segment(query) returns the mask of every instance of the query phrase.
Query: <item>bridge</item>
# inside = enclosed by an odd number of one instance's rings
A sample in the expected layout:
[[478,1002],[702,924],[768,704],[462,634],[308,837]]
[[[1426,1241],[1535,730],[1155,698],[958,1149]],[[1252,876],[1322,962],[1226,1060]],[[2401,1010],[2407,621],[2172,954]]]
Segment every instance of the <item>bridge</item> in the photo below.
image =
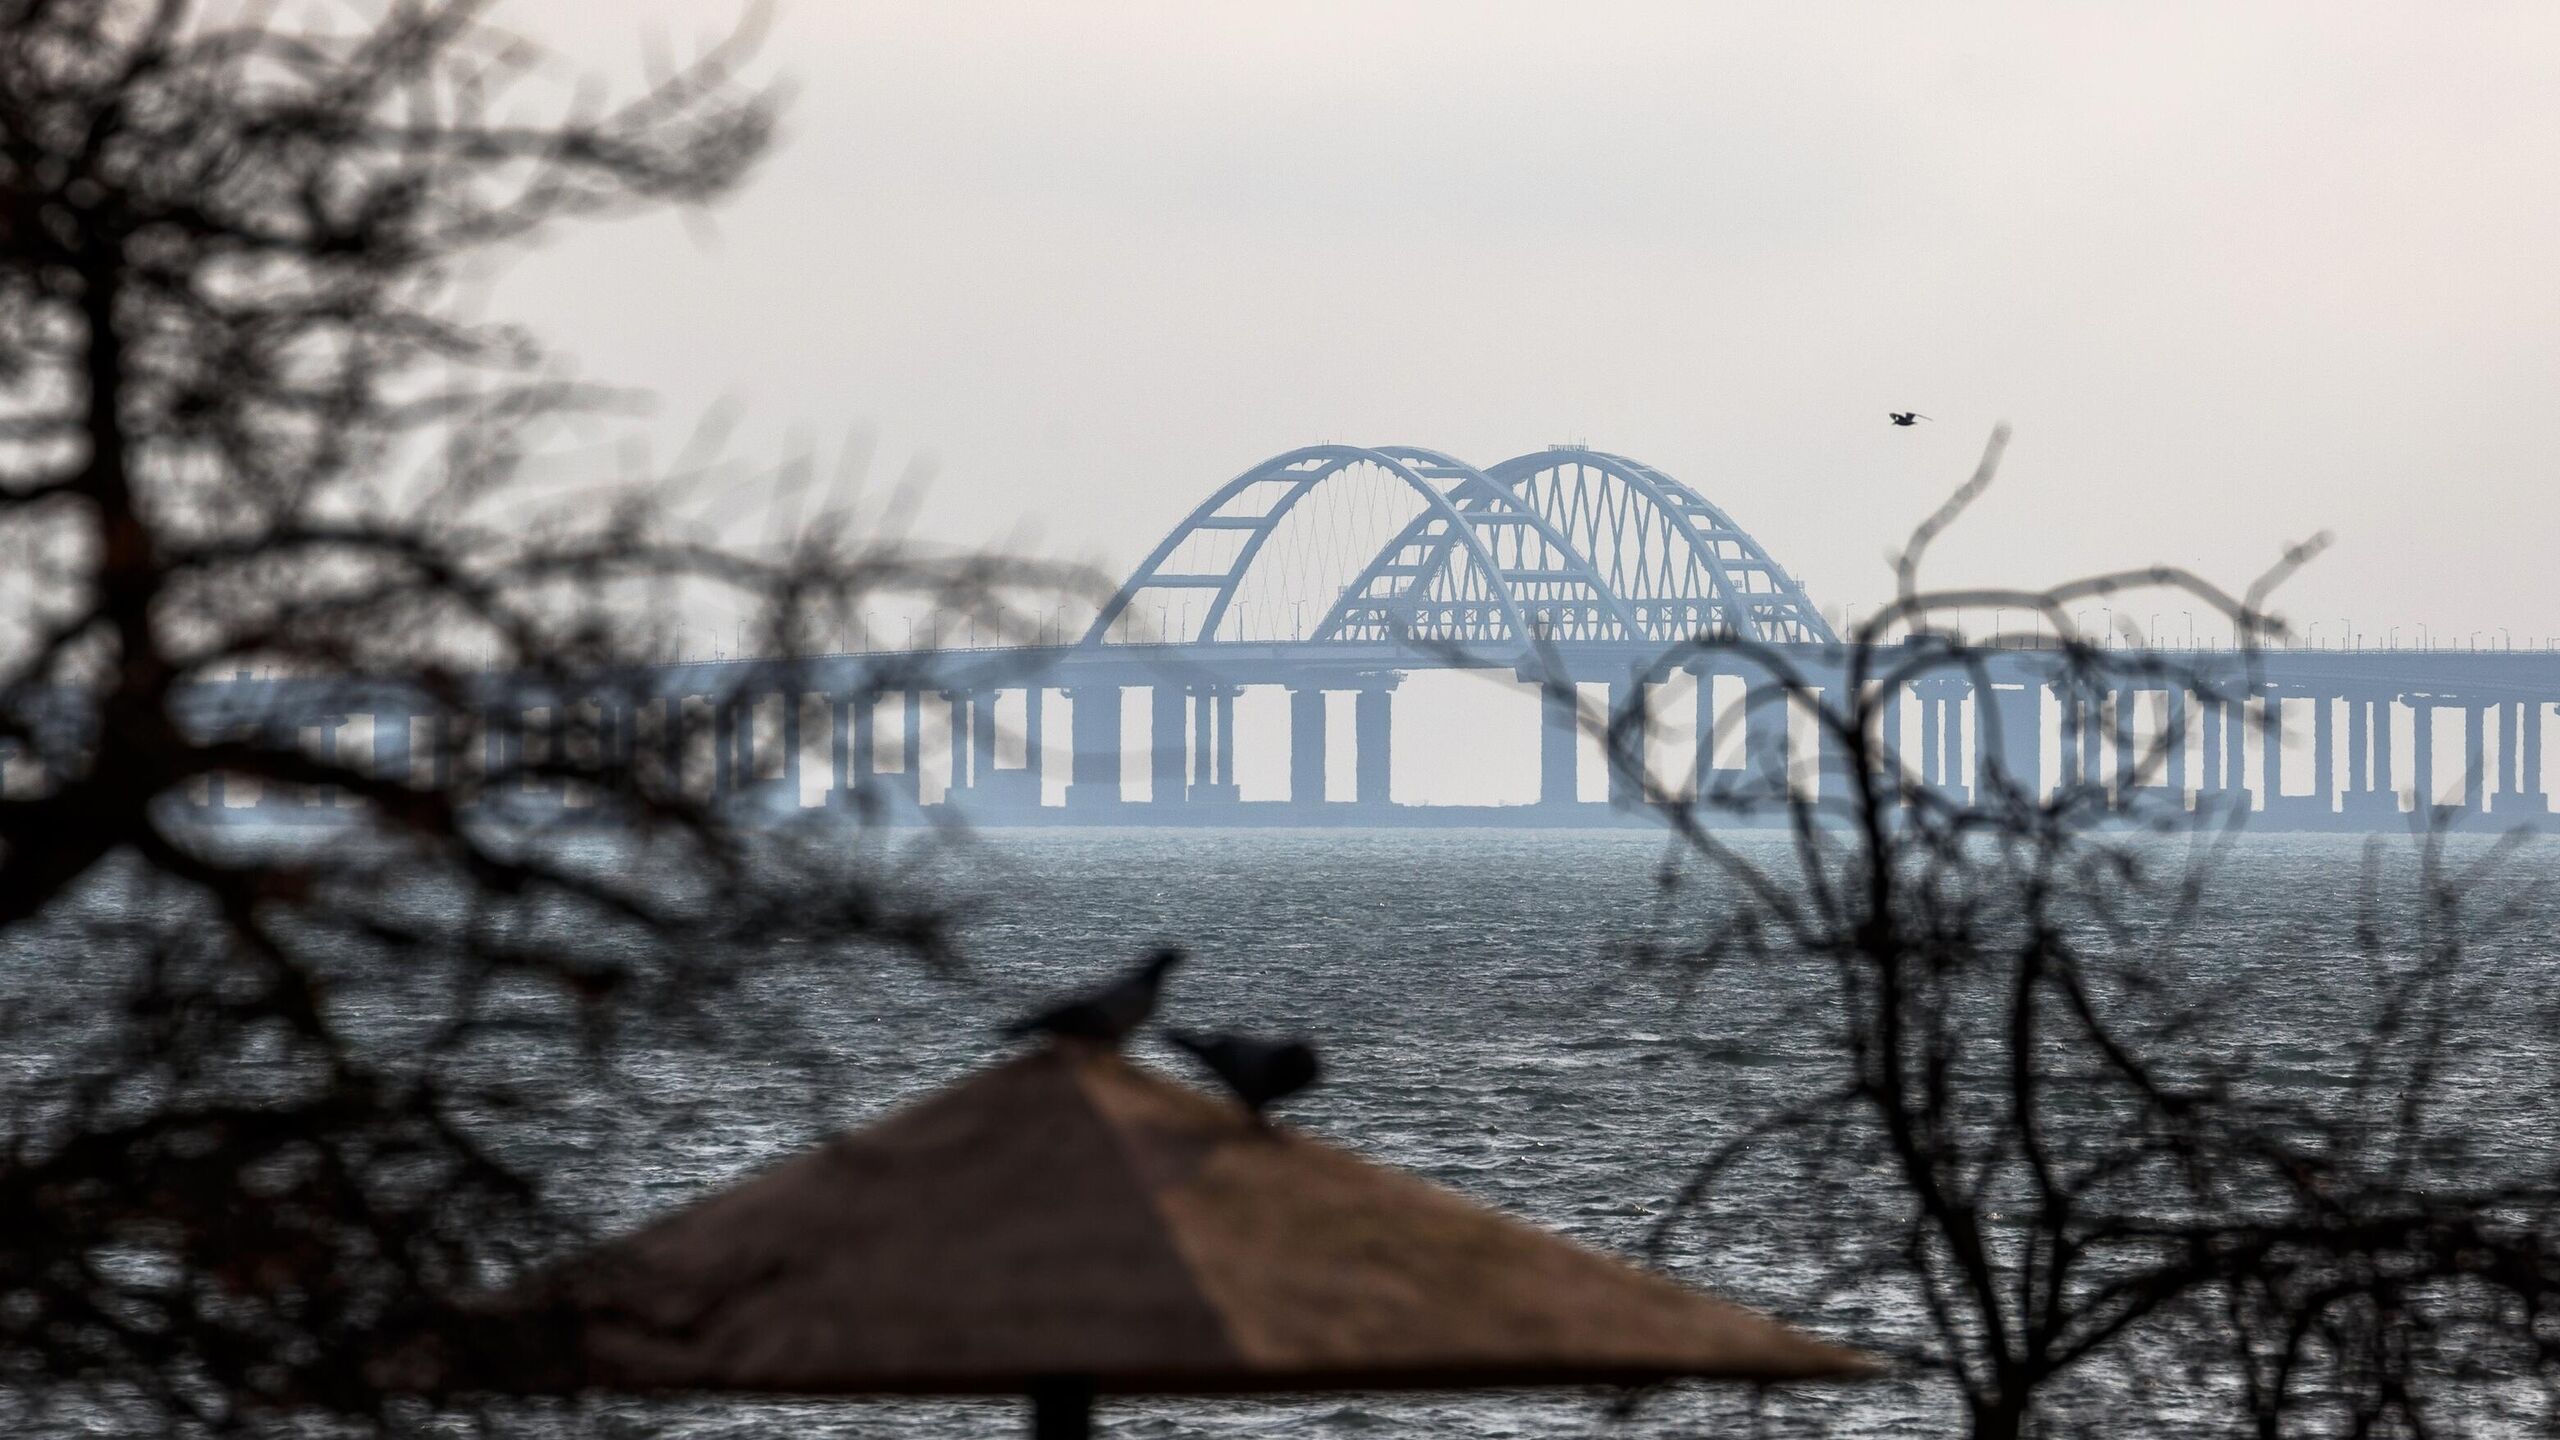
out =
[[[662,665],[571,695],[505,675],[485,677],[475,693],[491,767],[581,713],[604,743],[678,763],[688,733],[713,734],[707,792],[781,809],[884,801],[891,818],[924,819],[942,808],[984,824],[1630,824],[1645,808],[1779,775],[1799,794],[1837,794],[1840,761],[1780,707],[1728,703],[1766,678],[1742,652],[1683,645],[1699,636],[1727,637],[1836,691],[1843,648],[1800,584],[1715,500],[1640,461],[1584,447],[1549,447],[1480,469],[1438,450],[1327,444],[1275,455],[1219,486],[1161,538],[1075,642]],[[2295,649],[2157,652],[2165,673],[2204,677],[2203,685],[2123,674],[2097,693],[2061,681],[2054,649],[2000,648],[1968,674],[1933,674],[1884,698],[1891,762],[1920,784],[1965,794],[1996,768],[2034,794],[2072,783],[2194,807],[2248,807],[2274,828],[2395,828],[2424,803],[2447,806],[2455,822],[2538,823],[2551,814],[2541,758],[2560,652]],[[1517,724],[1535,732],[1535,802],[1503,806],[1422,806],[1397,802],[1397,691],[1408,676],[1432,670],[1483,670],[1518,685]],[[190,697],[214,725],[291,725],[334,753],[354,742],[374,772],[408,776],[418,725],[445,722],[399,686],[239,678]],[[1650,781],[1612,770],[1601,789],[1573,696],[1655,728],[1649,699],[1674,682],[1703,698],[1685,735],[1646,737],[1647,753],[1683,756]],[[215,786],[196,799],[208,812],[306,815],[336,803],[326,795],[226,796]],[[1286,786],[1248,799],[1238,779],[1242,748],[1286,748]],[[1237,700],[1258,689],[1287,697],[1267,733],[1243,734]],[[2157,734],[2182,735],[2156,772],[2136,770],[2136,754]]]

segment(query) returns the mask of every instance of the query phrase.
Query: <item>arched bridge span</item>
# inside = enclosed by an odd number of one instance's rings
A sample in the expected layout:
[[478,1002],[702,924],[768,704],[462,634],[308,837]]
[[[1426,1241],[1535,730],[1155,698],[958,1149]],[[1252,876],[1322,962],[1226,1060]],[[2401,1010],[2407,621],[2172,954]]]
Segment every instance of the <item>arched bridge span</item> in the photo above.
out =
[[1394,642],[1456,646],[1496,658],[1524,652],[1537,641],[1668,642],[1705,633],[1776,642],[1829,642],[1836,638],[1798,583],[1720,507],[1668,475],[1624,457],[1579,447],[1550,447],[1480,470],[1444,453],[1419,447],[1321,445],[1273,456],[1220,487],[1159,542],[1104,607],[1085,639],[1090,646],[1258,641],[1316,645]]

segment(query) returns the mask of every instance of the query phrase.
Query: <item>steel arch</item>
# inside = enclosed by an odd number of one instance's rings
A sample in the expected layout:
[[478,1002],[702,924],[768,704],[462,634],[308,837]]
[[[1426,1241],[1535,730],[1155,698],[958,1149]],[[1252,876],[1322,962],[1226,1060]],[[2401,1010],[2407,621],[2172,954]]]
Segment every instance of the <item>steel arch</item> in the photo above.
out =
[[[1266,542],[1295,508],[1324,482],[1359,464],[1373,465],[1410,489],[1424,505],[1336,595],[1327,598],[1312,642],[1400,640],[1637,640],[1669,643],[1707,631],[1763,641],[1837,642],[1799,584],[1723,510],[1674,478],[1626,457],[1581,447],[1556,447],[1515,457],[1481,472],[1440,451],[1408,446],[1327,445],[1303,447],[1265,460],[1226,483],[1174,527],[1121,585],[1085,634],[1084,644],[1102,645],[1145,589],[1205,589],[1214,593],[1199,628],[1180,643],[1212,642]],[[1185,542],[1206,533],[1242,531],[1246,539],[1222,568],[1176,573],[1164,567]],[[1287,488],[1260,513],[1226,514],[1227,505],[1254,487],[1276,483]],[[1602,476],[1600,489],[1585,482],[1587,472]]]
[[[1194,640],[1213,640],[1228,606],[1262,548],[1282,520],[1322,482],[1357,464],[1372,464],[1401,481],[1424,501],[1426,515],[1438,514],[1460,530],[1471,558],[1486,574],[1495,574],[1494,563],[1447,495],[1431,479],[1483,482],[1483,476],[1464,466],[1454,467],[1463,473],[1440,474],[1438,465],[1426,460],[1420,469],[1398,455],[1420,458],[1437,453],[1402,447],[1373,448],[1344,445],[1317,445],[1290,451],[1254,466],[1221,487],[1169,532],[1105,605],[1084,637],[1084,644],[1101,645],[1141,591],[1162,588],[1204,588],[1216,591]],[[1187,539],[1216,530],[1246,530],[1249,535],[1223,573],[1167,573],[1162,566]],[[1289,489],[1260,515],[1227,515],[1220,513],[1230,501],[1254,486],[1276,481],[1288,482]],[[1506,587],[1497,598],[1516,635],[1529,632]]]
[[[1428,509],[1391,538],[1326,611],[1313,634],[1316,640],[1368,639],[1527,640],[1532,632],[1558,638],[1587,638],[1587,624],[1555,623],[1558,608],[1607,619],[1634,634],[1632,618],[1586,555],[1546,518],[1480,471],[1444,453],[1419,447],[1380,447],[1434,475],[1457,480],[1450,492],[1453,515]],[[1468,597],[1452,567],[1465,535],[1474,539],[1468,572],[1507,594],[1506,630],[1498,635],[1484,621],[1495,596]],[[1503,564],[1506,543],[1525,562],[1531,536],[1546,550],[1539,568]],[[1589,593],[1579,599],[1548,592],[1574,586]],[[1445,583],[1450,592],[1435,600],[1432,591]]]
[[[1662,520],[1668,535],[1683,542],[1696,570],[1683,576],[1667,565],[1646,576],[1638,555],[1634,579],[1673,583],[1628,585],[1629,560],[1622,536],[1605,550],[1594,543],[1588,550],[1623,603],[1637,613],[1632,636],[1670,642],[1697,633],[1703,621],[1741,640],[1835,642],[1837,637],[1800,586],[1732,516],[1680,481],[1627,457],[1580,447],[1555,447],[1502,461],[1484,472],[1496,483],[1517,494],[1538,476],[1569,466],[1598,471],[1620,483]],[[1577,496],[1569,509],[1565,496],[1541,497],[1533,493],[1523,497],[1569,535],[1584,521],[1597,536],[1605,497]],[[1713,609],[1709,616],[1690,613],[1700,601]],[[1754,590],[1745,580],[1760,576],[1767,588]],[[1683,593],[1682,580],[1694,580],[1697,593]]]

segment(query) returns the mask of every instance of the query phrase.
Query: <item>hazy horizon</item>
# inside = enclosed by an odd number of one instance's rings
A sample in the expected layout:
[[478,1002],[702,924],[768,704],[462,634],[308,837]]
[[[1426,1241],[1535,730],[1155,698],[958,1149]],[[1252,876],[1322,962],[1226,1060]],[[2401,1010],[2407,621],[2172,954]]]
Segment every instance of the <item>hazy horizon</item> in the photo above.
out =
[[[2540,196],[2560,154],[2560,94],[2541,75],[2560,17],[2543,9],[2150,8],[2134,20],[1995,6],[1953,15],[1831,7],[1542,9],[1424,4],[1256,11],[1149,6],[817,5],[779,6],[758,65],[794,91],[781,147],[744,193],[698,222],[663,216],[569,233],[506,270],[486,304],[544,334],[588,376],[653,392],[661,442],[732,404],[741,460],[871,437],[882,484],[914,461],[931,469],[918,531],[953,543],[1005,543],[1122,572],[1212,487],[1268,454],[1314,440],[1435,445],[1481,463],[1567,439],[1644,458],[1722,503],[1831,609],[1872,603],[1890,587],[1883,556],[1967,469],[1995,419],[2018,427],[2002,484],[1938,553],[1941,579],[2040,583],[2123,562],[2175,561],[2236,584],[2318,528],[2338,543],[2286,593],[2296,621],[2381,635],[2560,634],[2531,538],[2560,525],[2535,402],[2560,369],[2560,215]],[[688,5],[519,0],[497,15],[556,47],[563,72],[634,73],[653,34],[680,53],[727,22]],[[1912,407],[1935,423],[1896,430],[1883,412]]]

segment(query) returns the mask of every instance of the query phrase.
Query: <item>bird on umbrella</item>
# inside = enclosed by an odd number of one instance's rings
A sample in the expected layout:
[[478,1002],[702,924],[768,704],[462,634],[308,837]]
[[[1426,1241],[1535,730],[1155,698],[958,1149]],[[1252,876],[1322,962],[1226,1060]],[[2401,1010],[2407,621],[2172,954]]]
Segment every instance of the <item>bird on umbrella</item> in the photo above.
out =
[[1889,412],[1889,418],[1892,424],[1898,427],[1911,427],[1919,421],[1928,420],[1932,418],[1916,412]]
[[1106,986],[1054,1004],[1009,1023],[1002,1032],[1006,1039],[1017,1039],[1032,1035],[1093,1042],[1115,1047],[1152,1015],[1166,974],[1187,957],[1181,949],[1161,946],[1133,969]]
[[1204,1035],[1180,1029],[1167,1029],[1167,1039],[1196,1057],[1233,1092],[1259,1122],[1265,1108],[1316,1083],[1323,1070],[1313,1046],[1296,1037],[1272,1039],[1231,1032]]

